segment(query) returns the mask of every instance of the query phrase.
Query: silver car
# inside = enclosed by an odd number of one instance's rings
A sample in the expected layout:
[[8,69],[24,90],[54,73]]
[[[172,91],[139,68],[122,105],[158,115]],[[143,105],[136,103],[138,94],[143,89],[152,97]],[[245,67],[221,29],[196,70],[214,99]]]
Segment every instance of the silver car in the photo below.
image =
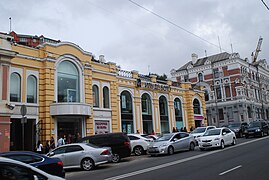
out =
[[91,144],[79,143],[72,143],[74,144],[69,144],[61,146],[55,149],[51,152],[46,155],[50,157],[55,157],[59,158],[63,162],[64,168],[72,168],[79,167],[83,169],[84,170],[91,170],[96,166],[104,163],[111,162],[112,158],[112,155],[111,150],[109,147],[105,148],[101,148],[97,146]]
[[148,152],[151,155],[168,154],[170,155],[174,153],[175,152],[183,150],[194,150],[195,146],[195,140],[193,136],[187,133],[183,132],[177,132],[179,133],[162,134],[164,135],[160,137],[149,145]]

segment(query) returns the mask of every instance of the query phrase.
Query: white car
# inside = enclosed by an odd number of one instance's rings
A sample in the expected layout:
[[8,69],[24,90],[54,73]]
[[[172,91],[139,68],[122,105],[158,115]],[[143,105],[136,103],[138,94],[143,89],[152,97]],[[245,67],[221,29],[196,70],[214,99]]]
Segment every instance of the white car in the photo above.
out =
[[229,129],[224,127],[225,128],[217,128],[206,131],[206,133],[202,136],[198,138],[198,143],[200,150],[203,150],[207,148],[219,147],[223,149],[226,145],[235,145],[236,143],[236,136],[234,132]]
[[128,136],[130,140],[131,147],[131,151],[136,155],[139,156],[145,153],[148,149],[149,144],[154,140],[147,138],[146,138],[142,136],[139,134],[128,134]]
[[208,130],[217,128],[214,126],[207,126],[205,127],[198,127],[190,133],[194,137],[196,141],[196,145],[198,145],[198,138],[203,135],[204,135],[204,133]]
[[63,178],[57,176],[51,175],[35,167],[25,163],[11,159],[3,157],[0,157],[0,179],[37,179],[56,180],[63,180]]

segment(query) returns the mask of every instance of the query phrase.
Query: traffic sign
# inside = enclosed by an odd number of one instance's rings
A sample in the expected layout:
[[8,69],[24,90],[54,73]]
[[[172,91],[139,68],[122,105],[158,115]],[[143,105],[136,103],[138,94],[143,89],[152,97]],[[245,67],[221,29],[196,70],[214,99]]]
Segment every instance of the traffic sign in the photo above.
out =
[[20,111],[22,116],[25,116],[27,113],[27,109],[26,105],[22,105]]

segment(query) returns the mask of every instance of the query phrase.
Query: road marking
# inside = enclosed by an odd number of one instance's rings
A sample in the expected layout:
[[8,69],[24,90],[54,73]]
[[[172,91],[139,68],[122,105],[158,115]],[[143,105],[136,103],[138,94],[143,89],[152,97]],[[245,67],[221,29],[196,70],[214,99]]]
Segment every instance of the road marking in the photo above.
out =
[[225,174],[235,170],[242,167],[242,165],[238,165],[240,166],[237,166],[233,168],[223,172],[219,174],[221,176]]
[[153,167],[148,168],[136,171],[129,173],[124,174],[117,176],[111,177],[104,180],[116,180],[125,178],[133,176],[144,173],[167,167],[178,164],[188,161],[196,159],[207,156],[213,154],[221,152],[226,150],[235,148],[241,146],[258,141],[268,138],[269,138],[269,136],[267,136],[262,138],[256,139],[249,141],[233,146],[223,149],[210,152],[202,154],[201,154],[194,156],[179,160],[167,163]]

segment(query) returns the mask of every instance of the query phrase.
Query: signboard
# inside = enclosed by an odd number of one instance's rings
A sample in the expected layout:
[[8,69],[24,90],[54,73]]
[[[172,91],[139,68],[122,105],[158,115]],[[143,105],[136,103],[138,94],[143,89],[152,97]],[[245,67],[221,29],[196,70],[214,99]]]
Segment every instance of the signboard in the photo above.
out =
[[146,82],[145,84],[144,82],[142,87],[145,88],[153,90],[154,90],[169,91],[170,87],[171,86],[163,84],[155,83],[157,84],[153,83]]
[[25,116],[27,114],[27,110],[26,105],[22,105],[20,111],[22,116]]
[[109,131],[109,121],[105,121],[99,120],[101,121],[95,121],[95,132],[96,134],[100,134],[109,133],[110,129]]

